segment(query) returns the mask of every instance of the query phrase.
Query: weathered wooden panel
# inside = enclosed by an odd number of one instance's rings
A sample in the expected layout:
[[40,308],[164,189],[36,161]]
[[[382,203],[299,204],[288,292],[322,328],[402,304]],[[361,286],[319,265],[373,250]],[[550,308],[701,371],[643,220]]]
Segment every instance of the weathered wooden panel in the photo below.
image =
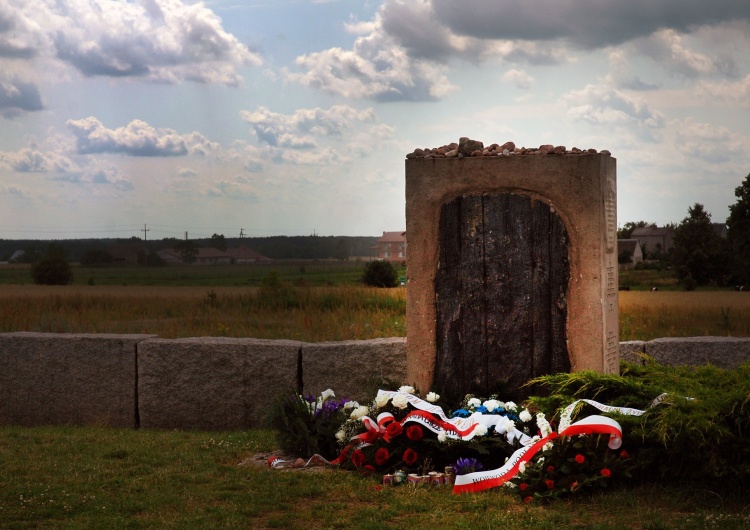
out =
[[440,222],[440,256],[435,282],[437,321],[435,387],[450,395],[458,396],[470,392],[487,395],[499,391],[505,396],[518,395],[517,389],[530,378],[543,374],[570,370],[565,337],[565,295],[569,276],[567,235],[563,223],[548,205],[519,194],[463,195],[442,206]]

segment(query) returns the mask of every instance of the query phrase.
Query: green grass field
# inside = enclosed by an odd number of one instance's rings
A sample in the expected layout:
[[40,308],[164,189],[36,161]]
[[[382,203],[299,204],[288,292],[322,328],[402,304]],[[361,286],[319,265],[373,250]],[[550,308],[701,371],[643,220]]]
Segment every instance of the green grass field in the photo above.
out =
[[[243,287],[260,286],[272,271],[282,281],[313,285],[356,285],[363,274],[365,264],[361,262],[331,261],[290,261],[285,262],[203,266],[191,265],[172,265],[165,267],[141,267],[131,266],[109,267],[83,267],[72,263],[73,285],[128,286],[196,286],[215,287],[230,286]],[[0,270],[0,285],[28,285],[33,283],[28,265],[1,265]],[[401,277],[406,274],[401,270]]]
[[222,433],[58,427],[22,428],[0,426],[0,528],[25,529],[51,528],[60,529],[170,528],[189,529],[235,528],[240,529],[428,529],[443,528],[458,529],[495,528],[664,529],[741,528],[750,523],[750,506],[745,495],[714,491],[698,486],[687,487],[650,485],[633,486],[544,505],[526,505],[501,488],[476,494],[453,496],[448,488],[381,487],[376,480],[350,472],[334,470],[273,471],[252,457],[275,449],[271,432],[258,430]]

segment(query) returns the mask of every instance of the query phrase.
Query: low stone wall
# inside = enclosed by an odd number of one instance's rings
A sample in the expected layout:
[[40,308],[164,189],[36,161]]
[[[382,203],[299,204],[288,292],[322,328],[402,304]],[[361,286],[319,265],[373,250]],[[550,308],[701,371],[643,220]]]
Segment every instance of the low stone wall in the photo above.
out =
[[19,332],[0,334],[0,424],[32,425],[80,425],[97,424],[131,428],[137,426],[137,392],[136,381],[137,345],[155,335],[111,335],[51,334]]
[[620,342],[620,359],[638,363],[645,363],[644,358],[637,354],[644,354],[655,359],[658,363],[671,366],[680,365],[690,365],[697,366],[709,364],[728,369],[733,369],[750,359],[750,338],[721,337],[710,336],[706,337],[660,338],[646,342],[642,341]]
[[52,334],[20,332],[0,334],[0,425],[102,425],[132,428],[230,430],[262,425],[275,398],[285,390],[316,394],[333,387],[338,395],[361,400],[366,399],[376,380],[403,381],[406,370],[406,338],[395,338],[355,341],[308,343],[284,340],[212,338],[161,339],[153,335],[114,335]]
[[[369,396],[378,380],[411,383],[406,380],[406,338],[394,338],[357,341],[310,343],[282,340],[215,338],[161,339],[152,335],[113,335],[20,333],[0,333],[0,425],[102,425],[131,428],[228,430],[261,426],[274,399],[286,388],[315,394],[332,387],[339,395],[361,400]],[[731,369],[750,359],[750,338],[690,337],[619,343],[621,359],[643,363],[639,353],[644,353],[665,364],[711,364]]]

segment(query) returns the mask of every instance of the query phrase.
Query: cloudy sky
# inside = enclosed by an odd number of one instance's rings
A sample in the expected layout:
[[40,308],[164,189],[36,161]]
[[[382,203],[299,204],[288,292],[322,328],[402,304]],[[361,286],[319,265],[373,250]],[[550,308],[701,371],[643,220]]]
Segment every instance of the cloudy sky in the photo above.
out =
[[404,155],[418,147],[437,147],[467,136],[486,143],[513,141],[519,146],[560,145],[609,150],[618,161],[619,224],[642,219],[662,224],[682,221],[693,202],[703,203],[716,221],[725,221],[736,188],[750,171],[750,3],[746,0],[410,0],[63,0],[0,0],[0,239],[142,236],[146,224],[149,239],[190,236],[287,235],[371,235],[404,228]]

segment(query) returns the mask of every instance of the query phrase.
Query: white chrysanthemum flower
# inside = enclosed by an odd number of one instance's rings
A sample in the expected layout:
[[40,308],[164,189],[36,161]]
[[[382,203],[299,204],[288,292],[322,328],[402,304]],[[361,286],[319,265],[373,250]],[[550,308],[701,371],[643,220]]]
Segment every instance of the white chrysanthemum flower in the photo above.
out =
[[394,407],[401,409],[405,409],[408,405],[408,401],[406,397],[401,394],[397,394],[393,396],[392,403]]
[[478,424],[474,429],[475,436],[484,436],[487,434],[488,430],[487,426],[483,424]]
[[369,413],[369,410],[367,406],[358,406],[357,408],[353,410],[350,416],[350,418],[356,420],[361,418],[365,416]]
[[342,442],[344,441],[346,437],[346,433],[342,430],[339,430],[335,435],[336,439],[340,442]]
[[548,436],[552,431],[551,426],[545,418],[544,413],[538,413],[536,423],[541,432],[542,436]]
[[563,416],[560,421],[559,428],[559,432],[563,431],[565,429],[570,426],[570,421],[566,421],[567,418]]
[[468,400],[467,406],[471,408],[475,408],[481,406],[482,402],[477,398],[472,398]]
[[515,427],[515,422],[507,417],[501,415],[495,426],[495,429],[498,434],[501,434],[512,431]]
[[528,409],[524,409],[519,415],[519,419],[524,422],[527,422],[532,420],[532,416]]
[[445,443],[448,439],[448,438],[445,432],[440,432],[437,437],[438,441],[442,443]]
[[348,401],[344,404],[343,408],[344,410],[348,410],[353,409],[359,407],[359,403],[357,401],[351,400],[353,401]]
[[510,489],[516,488],[518,486],[512,482],[509,481],[504,483],[504,486]]
[[416,391],[415,390],[413,386],[405,385],[406,386],[402,386],[399,388],[399,392],[403,392],[405,393],[412,394]]
[[375,402],[375,403],[378,408],[382,408],[387,405],[387,404],[390,399],[386,394],[381,394],[376,397]]
[[426,396],[425,400],[431,403],[434,403],[439,400],[440,396],[437,393],[433,392],[429,392]]
[[517,406],[514,402],[510,401],[505,403],[505,409],[509,411],[516,411],[518,407]]
[[499,408],[501,406],[499,401],[495,399],[486,400],[483,404],[484,407],[487,408],[488,412],[493,412]]
[[518,468],[520,473],[524,473],[526,470],[526,464],[525,462],[521,462]]

